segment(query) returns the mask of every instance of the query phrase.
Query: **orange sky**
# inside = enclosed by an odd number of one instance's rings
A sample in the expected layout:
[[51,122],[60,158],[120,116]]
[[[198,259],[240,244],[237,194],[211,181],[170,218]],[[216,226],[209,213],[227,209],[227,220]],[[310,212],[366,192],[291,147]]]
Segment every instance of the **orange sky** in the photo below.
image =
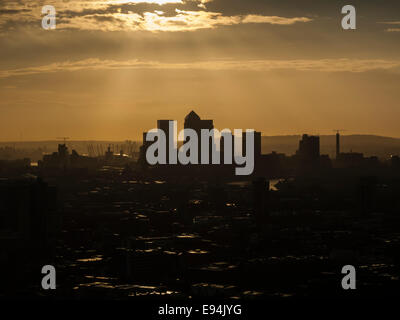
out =
[[[0,5],[0,140],[41,140],[67,136],[73,139],[103,139],[112,140],[141,139],[141,133],[155,127],[157,119],[177,119],[181,126],[184,116],[193,108],[201,117],[213,119],[217,128],[252,128],[269,135],[310,133],[331,134],[333,129],[347,129],[349,133],[365,133],[400,137],[400,89],[400,1],[356,0],[351,2],[357,8],[357,31],[343,31],[340,26],[342,1],[304,0],[301,7],[296,0],[244,0],[98,1],[76,0],[17,1],[5,0]],[[53,4],[57,11],[57,29],[46,31],[41,28],[41,7],[45,4]]]

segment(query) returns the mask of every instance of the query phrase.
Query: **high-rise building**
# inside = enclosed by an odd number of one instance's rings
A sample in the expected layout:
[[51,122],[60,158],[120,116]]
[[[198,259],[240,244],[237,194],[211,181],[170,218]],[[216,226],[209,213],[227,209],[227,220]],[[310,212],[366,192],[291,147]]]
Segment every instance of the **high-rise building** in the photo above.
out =
[[320,155],[320,140],[319,136],[310,136],[306,134],[305,133],[299,143],[299,148],[297,152],[301,159],[306,160],[314,160],[319,159]]
[[[185,118],[184,125],[184,129],[192,129],[197,133],[198,139],[198,151],[199,163],[201,163],[201,156],[202,152],[201,145],[201,130],[204,129],[210,130],[214,129],[213,120],[203,120],[193,111],[191,111]],[[210,137],[209,150],[209,155],[210,159],[209,159],[211,162],[212,151],[213,145]]]
[[170,126],[170,122],[174,121],[172,120],[157,120],[157,129],[161,130],[165,133],[166,143],[166,163],[169,163],[169,142]]
[[193,111],[191,111],[185,118],[184,124],[184,128],[186,129],[188,128],[192,129],[196,131],[199,137],[200,137],[201,129],[207,129],[209,130],[214,129],[213,120],[203,120]]

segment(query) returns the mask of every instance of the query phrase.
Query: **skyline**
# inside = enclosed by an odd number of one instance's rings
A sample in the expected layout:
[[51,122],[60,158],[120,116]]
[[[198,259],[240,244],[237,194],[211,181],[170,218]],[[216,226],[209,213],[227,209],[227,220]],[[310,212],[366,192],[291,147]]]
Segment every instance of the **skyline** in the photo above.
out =
[[[395,1],[351,1],[357,10],[357,30],[342,30],[340,25],[344,1],[305,1],[300,8],[295,1],[182,0],[160,1],[68,1],[52,0],[34,2],[5,0],[0,5],[0,107],[2,115],[0,122],[0,141],[33,141],[50,140],[60,136],[68,136],[78,140],[141,140],[141,134],[154,126],[154,119],[183,119],[183,115],[193,108],[200,114],[216,120],[217,128],[251,128],[266,135],[331,134],[334,128],[346,129],[352,134],[368,134],[400,138],[399,118],[400,42],[400,3]],[[54,5],[57,10],[57,30],[41,29],[41,5]]]

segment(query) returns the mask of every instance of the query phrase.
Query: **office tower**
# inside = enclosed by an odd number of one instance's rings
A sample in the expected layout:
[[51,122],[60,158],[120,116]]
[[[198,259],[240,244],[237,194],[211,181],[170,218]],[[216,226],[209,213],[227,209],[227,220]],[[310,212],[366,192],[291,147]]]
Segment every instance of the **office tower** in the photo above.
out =
[[[213,120],[203,120],[193,111],[191,111],[185,118],[184,125],[184,129],[192,129],[197,133],[198,139],[198,151],[199,163],[201,163],[201,130],[204,129],[210,130],[214,129]],[[210,137],[209,150],[209,163],[211,163],[212,151],[213,147],[212,142]]]
[[301,159],[306,160],[315,160],[319,159],[320,155],[320,138],[317,136],[310,136],[306,134],[305,133],[299,143],[299,148],[297,152]]
[[214,129],[213,120],[203,120],[193,111],[192,111],[185,117],[184,126],[185,129],[189,128],[195,130],[198,134],[199,138],[200,136],[201,129],[210,129],[208,130]]
[[174,121],[172,120],[157,120],[157,128],[164,131],[166,140],[166,163],[169,163],[169,142],[170,126],[170,122]]

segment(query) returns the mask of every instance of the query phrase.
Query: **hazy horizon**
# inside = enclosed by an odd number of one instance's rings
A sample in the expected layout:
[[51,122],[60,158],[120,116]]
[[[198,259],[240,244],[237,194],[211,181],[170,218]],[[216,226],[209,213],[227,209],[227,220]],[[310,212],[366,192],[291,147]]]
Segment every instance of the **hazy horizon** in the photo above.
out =
[[[73,139],[74,138],[65,140],[67,143],[72,142],[123,142],[127,141],[138,142],[142,142],[142,138],[136,139],[129,138],[121,139],[109,139],[91,138]],[[30,140],[0,140],[0,144],[11,143],[28,143],[33,142],[31,143],[46,142],[58,142],[63,143],[63,140],[55,138],[54,139],[48,138],[50,139]],[[292,134],[272,135],[268,135],[262,134],[262,137],[270,138],[291,137],[300,137],[304,134],[312,135],[316,135],[322,137],[334,137],[336,134],[313,134],[305,132],[306,133]],[[341,137],[358,137],[356,136],[364,137],[368,137],[368,136],[376,138],[382,138],[387,139],[400,140],[400,137],[395,137],[385,136],[373,134],[359,134],[361,133],[350,134],[340,133]]]

